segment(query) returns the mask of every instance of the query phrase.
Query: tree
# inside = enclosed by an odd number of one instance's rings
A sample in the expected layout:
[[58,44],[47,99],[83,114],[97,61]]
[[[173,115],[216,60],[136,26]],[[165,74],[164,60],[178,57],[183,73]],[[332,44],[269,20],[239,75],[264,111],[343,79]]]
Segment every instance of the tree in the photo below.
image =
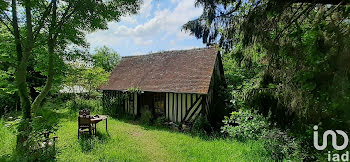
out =
[[88,90],[88,96],[86,97],[90,98],[90,95],[92,91],[96,90],[103,84],[107,81],[109,76],[110,72],[106,72],[102,67],[95,66],[91,67],[92,66],[86,66],[90,63],[83,61],[79,62],[81,63],[71,63],[69,67],[68,73],[65,78],[64,81],[64,86],[67,86],[72,88],[76,86],[83,87]]
[[97,90],[99,87],[100,86],[107,81],[110,73],[105,71],[103,68],[99,67],[94,67],[92,68],[84,69],[82,72],[82,76],[83,82],[82,82],[88,90],[88,98],[90,98],[90,95],[93,90]]
[[120,57],[118,53],[112,49],[107,48],[109,47],[104,46],[103,47],[95,49],[95,54],[92,55],[93,63],[95,67],[100,67],[109,72],[111,72],[119,62],[120,61]]
[[[128,14],[132,14],[136,13],[139,7],[140,0],[114,0],[106,1],[84,0],[72,1],[74,0],[51,0],[53,1],[39,0],[35,1],[31,0],[11,0],[11,2],[0,0],[0,21],[12,35],[14,39],[14,44],[16,48],[17,61],[16,62],[16,84],[21,101],[21,106],[23,113],[23,121],[31,120],[31,109],[37,109],[51,88],[54,80],[55,57],[61,52],[65,50],[68,44],[76,44],[82,46],[86,46],[84,38],[86,32],[91,32],[98,29],[106,29],[108,21],[118,21],[121,16]],[[32,102],[28,93],[27,74],[28,63],[34,51],[39,47],[44,47],[47,51],[48,56],[47,71],[47,77],[45,85],[38,96]],[[19,134],[17,144],[22,145],[24,140],[26,140],[26,135]],[[18,128],[21,133],[21,129],[28,130],[26,123]],[[25,12],[17,12],[23,8]]]
[[19,101],[17,96],[15,96],[16,88],[14,82],[14,74],[15,70],[14,66],[15,60],[14,53],[14,49],[12,44],[13,40],[10,33],[6,30],[4,25],[0,24],[0,116],[17,109],[17,102]]
[[[107,29],[107,21],[119,20],[120,16],[127,14],[131,14],[137,12],[139,1],[136,0],[132,1],[128,0],[103,2],[101,1],[60,1],[54,0],[49,2],[44,0],[40,1],[35,1],[25,0],[22,2],[17,2],[17,0],[12,0],[11,3],[1,1],[2,6],[1,21],[13,35],[15,41],[17,57],[16,80],[21,99],[21,103],[24,112],[22,117],[30,119],[30,110],[39,106],[41,102],[50,89],[53,81],[54,56],[59,50],[63,50],[68,43],[85,45],[84,38],[84,31],[93,31],[97,29]],[[45,87],[32,104],[28,95],[28,90],[26,80],[27,66],[30,58],[35,47],[44,45],[46,44],[49,55],[47,81]],[[25,13],[17,13],[19,7],[25,8]],[[20,19],[24,17],[24,24]],[[12,19],[8,16],[11,15]]]
[[[307,124],[323,123],[324,127],[344,129],[348,129],[350,111],[346,108],[350,101],[349,81],[348,77],[349,66],[346,65],[344,60],[349,60],[348,49],[350,37],[349,8],[349,1],[338,0],[334,1],[326,0],[313,1],[307,0],[286,1],[272,0],[254,0],[250,1],[236,0],[197,0],[195,5],[204,7],[203,14],[197,19],[190,21],[184,25],[183,29],[189,32],[207,44],[218,44],[221,50],[225,52],[224,60],[233,63],[229,65],[236,68],[224,68],[234,70],[234,74],[228,72],[231,76],[244,74],[241,78],[242,86],[233,84],[237,90],[245,94],[246,107],[256,108],[267,115],[268,111],[272,111],[271,119],[273,119],[283,127],[294,126],[299,130],[302,123]],[[229,80],[237,81],[235,77]],[[330,120],[332,118],[338,120]]]
[[274,31],[276,41],[292,27],[291,25],[303,21],[313,9],[330,4],[328,12],[336,12],[342,10],[346,10],[346,5],[350,3],[348,0],[296,0],[292,1],[270,0],[252,0],[248,1],[238,0],[197,0],[195,4],[197,6],[203,6],[204,8],[202,15],[197,19],[190,21],[183,25],[183,29],[189,32],[198,38],[203,40],[203,43],[211,44],[214,43],[219,43],[221,47],[227,50],[233,47],[237,43],[244,43],[244,45],[258,41],[262,42],[271,37],[270,32]]

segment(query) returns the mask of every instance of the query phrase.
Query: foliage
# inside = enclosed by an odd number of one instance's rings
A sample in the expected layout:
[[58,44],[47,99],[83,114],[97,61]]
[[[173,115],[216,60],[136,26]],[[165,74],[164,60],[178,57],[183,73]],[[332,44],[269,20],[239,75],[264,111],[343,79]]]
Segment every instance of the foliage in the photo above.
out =
[[102,103],[101,99],[87,99],[89,100],[82,98],[78,98],[74,100],[68,100],[70,101],[66,102],[65,107],[72,111],[72,112],[76,112],[80,110],[87,109],[91,111],[92,112],[101,113],[103,112]]
[[142,109],[141,114],[140,121],[143,123],[147,124],[151,124],[153,117],[153,115],[151,111],[147,109]]
[[94,67],[99,67],[104,69],[105,71],[110,72],[114,69],[121,59],[118,53],[112,49],[109,48],[105,46],[103,46],[103,47],[95,49],[95,54],[92,55],[92,59],[93,61]]
[[53,103],[49,102],[44,104],[42,109],[41,109],[35,113],[35,117],[33,118],[32,125],[34,130],[33,134],[34,133],[40,132],[41,133],[45,131],[55,132],[57,129],[59,123],[59,119],[58,115],[54,110],[56,107],[57,106]]
[[136,87],[130,87],[132,88],[128,88],[127,91],[129,94],[133,94],[134,93],[140,94],[142,90],[140,90],[142,89],[138,87],[134,88]]
[[289,160],[293,160],[293,161],[302,159],[313,160],[317,160],[315,159],[309,158],[312,156],[306,156],[303,152],[302,146],[299,140],[290,136],[285,132],[284,132],[279,129],[274,128],[274,129],[269,130],[265,133],[263,137],[264,141],[264,145],[266,150],[268,154],[270,154],[272,158],[278,161],[281,161],[286,159]]
[[125,113],[124,104],[125,101],[128,101],[130,96],[136,94],[134,93],[139,94],[141,93],[141,89],[132,87],[127,89],[126,92],[121,92],[104,90],[103,93],[103,100],[102,98],[103,106],[103,110],[105,113],[115,117],[115,116],[122,117],[131,117],[129,113]]
[[208,134],[213,132],[213,129],[211,125],[206,116],[203,116],[201,115],[197,117],[192,126],[191,131],[196,134],[200,134],[201,136],[201,134],[208,135]]
[[264,141],[264,147],[267,154],[271,156],[274,160],[281,161],[286,160],[297,160],[305,157],[302,151],[301,145],[300,141],[293,137],[287,134],[288,133],[277,128],[270,129],[269,124],[265,118],[261,115],[257,114],[256,112],[252,112],[247,110],[242,110],[238,112],[232,112],[230,117],[225,117],[225,120],[223,120],[224,125],[221,132],[227,134],[231,137],[238,140],[242,141],[251,140],[260,140]]
[[[29,161],[51,161],[55,159],[56,155],[56,151],[54,146],[44,145],[45,147],[41,146],[44,144],[42,143],[45,139],[43,132],[39,132],[35,131],[30,133],[28,140],[27,139],[25,143],[29,146],[25,153],[22,153],[15,158],[17,158],[16,161],[17,161],[21,159],[25,159]],[[52,141],[52,140],[53,139],[49,140]]]
[[88,97],[89,97],[92,90],[97,90],[99,87],[100,86],[108,80],[109,74],[108,72],[105,72],[105,70],[99,67],[95,67],[87,69],[86,69],[82,71],[82,76],[81,74],[82,81],[82,85],[88,89]]
[[[0,22],[2,23],[1,30],[7,30],[13,39],[9,43],[14,51],[16,58],[13,66],[16,70],[15,77],[16,89],[20,98],[21,108],[23,112],[23,124],[32,119],[32,111],[36,111],[41,106],[43,101],[50,91],[55,82],[55,72],[61,63],[63,65],[63,58],[59,55],[63,53],[69,54],[66,50],[69,45],[78,45],[83,47],[87,47],[84,37],[86,33],[101,29],[106,29],[109,21],[118,21],[122,16],[136,13],[139,8],[140,1],[136,0],[91,1],[69,1],[71,0],[33,1],[28,0],[20,1],[14,0],[9,3],[0,0]],[[34,64],[33,58],[37,61],[41,61],[39,65],[45,64],[45,71],[46,81],[44,86],[28,84],[28,76],[33,69],[40,68],[40,66],[29,66]],[[17,143],[20,150],[22,146],[29,138],[31,129],[24,126],[32,127],[30,125],[20,126],[18,128],[18,134]],[[30,96],[28,91],[41,91],[36,95]],[[40,80],[40,75],[35,75],[39,77],[33,77]],[[34,86],[41,87],[35,90]],[[5,55],[1,51],[1,56]],[[47,59],[47,63],[42,61]]]
[[154,121],[154,125],[159,127],[163,127],[165,123],[167,120],[164,116],[163,116],[156,118]]
[[112,92],[114,91],[103,91],[103,101],[102,99],[103,105],[103,113],[112,116],[117,116],[124,115],[124,109],[123,105],[124,101],[127,96],[123,94],[117,94]]
[[19,101],[17,96],[16,91],[17,90],[14,82],[14,76],[15,70],[14,66],[15,58],[13,54],[13,48],[11,39],[12,40],[13,40],[10,33],[6,30],[4,25],[0,24],[0,116],[2,116],[6,114],[16,110],[19,109],[17,105]]
[[264,117],[255,113],[255,112],[251,113],[248,111],[240,111],[238,112],[232,112],[230,116],[230,117],[225,116],[225,118],[223,121],[224,125],[221,129],[221,133],[226,133],[230,136],[232,137],[240,140],[255,139],[255,140],[263,136],[263,135],[266,130],[268,125]]
[[[53,110],[44,108],[43,109],[56,112],[60,123],[55,135],[59,137],[56,144],[56,157],[53,161],[80,161],[83,159],[94,161],[151,161],[155,158],[161,161],[257,161],[269,161],[273,160],[269,156],[265,155],[263,141],[252,141],[240,142],[233,140],[218,138],[203,139],[192,135],[171,131],[167,129],[150,126],[144,126],[135,124],[131,121],[124,121],[109,117],[108,120],[108,133],[104,130],[105,122],[98,123],[97,128],[97,137],[82,139],[77,139],[77,131],[76,114],[72,117],[69,109],[62,109],[61,103],[57,103]],[[24,161],[12,151],[15,147],[16,136],[12,127],[5,127],[7,120],[0,123],[0,161]],[[45,114],[52,114],[50,113],[42,113]]]
[[[223,63],[229,86],[233,90],[231,102],[236,110],[248,107],[267,117],[269,121],[285,132],[292,132],[293,136],[307,145],[303,148],[311,148],[310,134],[305,132],[313,125],[322,123],[325,129],[334,129],[349,130],[349,119],[350,109],[346,108],[350,102],[349,74],[348,76],[349,67],[346,63],[349,59],[349,52],[348,48],[350,40],[349,22],[348,21],[350,13],[348,2],[340,1],[288,1],[266,0],[241,1],[197,0],[196,5],[205,7],[202,16],[185,24],[183,28],[198,38],[202,38],[204,43],[209,44],[217,43],[223,54]],[[303,150],[303,153],[309,153],[311,150]],[[278,159],[279,155],[273,155]]]
[[6,161],[7,158],[11,157],[11,156],[15,151],[16,141],[15,130],[13,127],[9,127],[9,126],[3,118],[1,118],[0,121],[0,161]]
[[[84,37],[87,31],[93,31],[99,29],[106,29],[108,21],[118,21],[121,16],[134,13],[138,10],[140,1],[110,1],[106,2],[98,1],[83,2],[77,1],[32,1],[26,0],[22,3],[15,0],[10,3],[1,3],[1,13],[0,18],[1,22],[5,27],[0,29],[9,31],[14,41],[10,41],[16,57],[15,63],[16,73],[15,78],[23,112],[23,116],[26,120],[31,118],[31,109],[36,110],[49,92],[54,82],[55,67],[61,67],[55,58],[59,58],[60,54],[65,53],[68,45],[71,44],[87,47]],[[47,64],[44,63],[47,78],[44,87],[35,90],[41,92],[35,98],[28,95],[28,86],[32,91],[35,85],[28,85],[27,81],[27,76],[32,68],[33,56],[35,61],[41,61],[42,58],[47,58]],[[18,12],[18,8],[22,9],[26,12]],[[34,66],[34,69],[39,68]]]
[[[51,161],[55,159],[56,153],[55,147],[52,145],[46,145],[42,142],[47,139],[44,136],[44,132],[50,132],[54,132],[58,129],[58,125],[60,116],[56,111],[59,107],[60,104],[49,102],[44,104],[42,109],[36,112],[31,122],[23,123],[23,120],[17,119],[18,120],[11,119],[11,121],[7,121],[2,119],[0,124],[1,128],[0,134],[4,139],[0,139],[0,146],[5,143],[7,146],[0,147],[4,149],[0,151],[10,150],[0,155],[0,161],[23,161],[24,158],[28,161]],[[26,147],[25,150],[20,150],[19,148],[15,148],[16,138],[16,127],[25,127],[31,129],[26,132],[21,131],[17,133],[28,133],[28,139],[23,143],[23,147]],[[48,141],[53,142],[52,136],[55,134],[51,133]],[[14,118],[18,118],[16,115]]]

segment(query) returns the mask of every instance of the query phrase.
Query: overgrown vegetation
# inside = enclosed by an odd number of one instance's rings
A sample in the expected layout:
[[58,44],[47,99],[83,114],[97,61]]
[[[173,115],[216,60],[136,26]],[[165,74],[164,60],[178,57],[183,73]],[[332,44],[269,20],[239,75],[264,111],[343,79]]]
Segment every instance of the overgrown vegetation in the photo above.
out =
[[[215,138],[211,137],[203,138],[199,136],[177,132],[166,128],[146,125],[144,123],[132,120],[108,118],[108,133],[104,128],[104,122],[98,123],[98,128],[97,137],[89,137],[78,139],[77,136],[76,118],[78,111],[73,112],[63,105],[59,105],[55,104],[45,104],[41,110],[42,119],[51,124],[58,123],[57,131],[53,135],[58,136],[56,147],[56,155],[54,160],[59,161],[79,161],[83,160],[104,161],[151,161],[155,160],[160,161],[204,161],[208,160],[215,161],[252,161],[256,160],[263,161],[270,161],[271,159],[264,150],[263,141],[248,140],[243,142],[222,138]],[[16,131],[15,125],[8,125],[10,122],[6,120],[1,120],[0,125],[0,161],[22,161],[24,157],[14,154],[16,137],[14,131]],[[45,157],[31,155],[31,159],[46,161]],[[91,112],[93,115],[97,112]]]
[[[350,124],[350,68],[349,64],[350,28],[349,19],[350,9],[348,1],[335,0],[313,1],[304,0],[294,1],[268,0],[197,0],[195,5],[204,6],[203,16],[184,25],[185,29],[208,45],[214,45],[221,51],[227,87],[215,87],[218,97],[213,103],[227,111],[200,116],[191,126],[191,134],[182,134],[159,128],[167,121],[163,118],[154,119],[150,110],[142,112],[140,120],[143,124],[137,126],[124,121],[111,119],[110,135],[101,132],[97,138],[76,139],[76,117],[78,110],[88,109],[97,114],[107,114],[120,119],[126,115],[122,106],[123,100],[141,89],[134,88],[119,96],[104,90],[109,102],[104,106],[101,92],[97,91],[100,85],[106,82],[110,73],[120,60],[118,53],[106,47],[98,48],[91,56],[87,50],[88,46],[84,39],[85,33],[107,28],[107,21],[118,20],[122,15],[135,13],[139,8],[139,0],[105,1],[20,1],[15,0],[9,1],[0,0],[0,117],[0,161],[39,160],[54,160],[65,161],[85,159],[100,160],[143,161],[155,156],[162,160],[181,161],[195,160],[204,161],[295,160],[311,161],[320,159],[321,153],[312,147],[312,127],[317,124],[322,130],[337,129],[349,132]],[[54,150],[44,150],[38,148],[46,131],[56,132],[60,139],[58,146],[59,154]],[[223,118],[223,123],[211,122]],[[173,123],[178,131],[181,126]],[[221,134],[215,131],[221,126]],[[139,144],[150,146],[146,148]],[[17,114],[22,110],[22,115]],[[153,149],[158,149],[156,154]]]
[[[198,0],[195,5],[204,6],[204,10],[202,16],[186,24],[182,27],[209,45],[214,44],[220,48],[223,54],[223,63],[229,87],[232,92],[232,98],[231,102],[235,110],[231,116],[225,119],[223,131],[238,139],[251,137],[258,138],[272,137],[276,141],[267,140],[267,147],[276,160],[289,159],[291,155],[303,160],[315,160],[322,152],[316,151],[312,144],[312,125],[319,125],[323,130],[338,129],[349,132],[350,120],[350,110],[348,106],[350,102],[350,88],[349,67],[346,62],[350,60],[349,50],[350,30],[349,17],[350,13],[348,1],[297,1],[259,0],[245,1],[237,0],[227,1],[215,0],[211,1],[203,0]],[[250,112],[255,112],[256,110],[261,116]]]

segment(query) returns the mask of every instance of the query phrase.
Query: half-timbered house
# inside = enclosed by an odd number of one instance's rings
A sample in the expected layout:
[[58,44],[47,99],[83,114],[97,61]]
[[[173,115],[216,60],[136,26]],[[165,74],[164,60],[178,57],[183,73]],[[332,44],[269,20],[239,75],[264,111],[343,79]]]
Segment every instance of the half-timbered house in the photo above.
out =
[[133,88],[139,89],[140,92],[130,94],[122,103],[123,111],[138,116],[140,116],[144,109],[148,109],[156,116],[163,116],[167,119],[174,122],[193,121],[201,114],[205,114],[209,115],[219,111],[215,106],[213,101],[216,97],[218,84],[224,85],[224,74],[220,54],[216,48],[205,48],[186,50],[169,51],[144,55],[123,57],[121,61],[116,67],[112,73],[107,84],[101,87],[103,91],[103,96],[104,104],[112,99],[111,96],[115,96],[119,94],[127,93],[128,89]]

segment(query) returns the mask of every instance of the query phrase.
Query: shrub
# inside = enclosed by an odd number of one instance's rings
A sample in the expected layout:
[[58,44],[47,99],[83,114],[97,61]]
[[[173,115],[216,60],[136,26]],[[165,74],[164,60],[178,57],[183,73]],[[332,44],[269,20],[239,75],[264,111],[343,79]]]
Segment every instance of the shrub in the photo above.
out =
[[[56,153],[55,144],[49,145],[46,143],[45,145],[43,142],[45,138],[43,134],[43,132],[38,131],[35,131],[31,132],[28,139],[24,144],[28,146],[28,150],[24,151],[26,152],[22,154],[18,157],[22,157],[21,156],[29,161],[52,161],[55,159],[56,155]],[[49,139],[52,143],[54,141],[52,139]]]
[[143,109],[141,112],[141,116],[140,121],[145,124],[151,124],[151,123],[152,117],[153,119],[152,113],[151,111],[147,109]]
[[112,97],[109,95],[107,93],[105,98],[104,96],[102,103],[103,101],[103,113],[114,117],[121,117],[125,116],[124,109],[124,105],[123,105],[125,97],[124,95],[116,96],[117,97]]
[[54,111],[51,109],[44,107],[38,111],[35,115],[32,120],[32,125],[35,131],[56,131],[59,123],[59,114],[58,114]]
[[167,119],[163,116],[156,118],[155,122],[154,120],[154,125],[159,126],[164,126],[164,124],[166,120]]
[[203,116],[201,115],[194,121],[191,131],[194,133],[199,133],[199,134],[203,133],[208,134],[208,133],[212,132],[212,128],[209,122],[206,117],[207,116]]
[[67,101],[66,103],[66,107],[70,109],[72,111],[76,111],[84,109],[88,109],[93,112],[101,113],[103,108],[102,109],[102,104],[100,99],[92,99],[88,100],[80,98],[79,99]]
[[264,141],[264,147],[266,151],[274,160],[278,161],[282,161],[285,159],[299,160],[302,156],[302,149],[299,141],[294,138],[290,136],[286,132],[276,128],[269,129],[269,124],[265,118],[261,115],[255,112],[245,111],[241,111],[237,112],[232,112],[230,117],[225,117],[225,120],[223,120],[224,125],[221,129],[221,133],[225,133],[234,138],[240,140],[260,140]]
[[271,155],[273,159],[280,161],[285,160],[283,159],[294,160],[300,160],[302,152],[301,151],[300,142],[296,140],[296,139],[292,137],[287,135],[287,133],[275,128],[270,130],[266,132],[263,138],[264,140],[264,146],[267,152]]
[[44,134],[47,130],[40,127],[37,126],[39,126],[36,120],[31,121],[23,119],[11,126],[9,127],[16,126],[17,128],[17,140],[18,140],[22,141],[20,143],[16,145],[16,149],[14,153],[11,161],[23,161],[23,159],[25,159],[24,161],[52,161],[55,159],[56,153],[55,146],[51,137],[46,143],[44,143],[45,139]]
[[221,129],[221,133],[226,133],[230,136],[239,140],[253,139],[257,139],[263,136],[264,131],[266,131],[268,124],[265,118],[255,112],[252,113],[248,111],[240,111],[238,112],[232,112],[230,117],[226,117],[226,115],[223,121],[224,125]]
[[7,114],[11,112],[18,111],[18,109],[17,111],[19,105],[17,105],[19,101],[18,97],[16,96],[18,95],[8,94],[4,93],[6,94],[4,94],[0,93],[0,117],[2,117],[2,116]]

